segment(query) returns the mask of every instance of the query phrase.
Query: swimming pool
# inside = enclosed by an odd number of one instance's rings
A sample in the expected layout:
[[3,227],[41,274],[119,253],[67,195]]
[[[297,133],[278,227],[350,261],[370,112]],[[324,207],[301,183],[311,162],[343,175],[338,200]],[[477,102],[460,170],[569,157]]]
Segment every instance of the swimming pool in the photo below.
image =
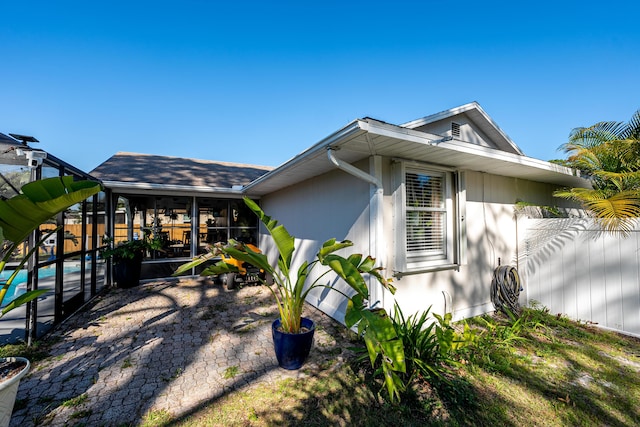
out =
[[[3,303],[0,307],[4,307],[6,305],[13,299],[25,293],[26,291],[26,286],[28,275],[28,271],[24,269],[19,271],[6,293]],[[38,276],[39,280],[55,276],[56,272],[56,268],[54,267],[39,268]],[[4,283],[10,276],[14,270],[4,270],[0,275],[0,282]],[[69,274],[79,272],[81,268],[73,266],[64,267],[64,274]]]

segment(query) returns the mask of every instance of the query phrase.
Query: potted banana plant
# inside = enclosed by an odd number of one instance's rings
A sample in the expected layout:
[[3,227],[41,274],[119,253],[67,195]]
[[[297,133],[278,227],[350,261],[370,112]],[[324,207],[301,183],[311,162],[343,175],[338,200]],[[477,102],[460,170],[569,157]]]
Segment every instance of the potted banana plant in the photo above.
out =
[[[292,271],[292,261],[295,250],[295,239],[285,227],[269,216],[252,200],[245,196],[244,202],[257,216],[269,233],[278,251],[277,263],[272,264],[266,255],[239,241],[231,240],[227,243],[214,245],[210,251],[179,267],[173,275],[179,275],[205,262],[218,260],[223,253],[226,257],[203,270],[200,275],[209,276],[237,272],[237,266],[224,261],[228,257],[247,263],[265,271],[269,281],[262,280],[263,285],[267,286],[276,300],[280,316],[272,324],[274,347],[280,366],[286,369],[297,369],[301,367],[310,351],[315,325],[313,321],[302,316],[305,299],[309,292],[319,287],[329,288],[344,295],[349,300],[344,322],[348,328],[356,327],[360,336],[364,339],[372,365],[380,363],[383,372],[388,393],[392,399],[399,398],[401,384],[396,373],[405,371],[403,344],[384,308],[368,308],[369,292],[365,276],[372,277],[394,294],[395,290],[388,279],[381,276],[381,267],[375,267],[375,260],[369,256],[365,257],[356,253],[345,257],[336,252],[354,245],[349,241],[326,240],[312,261],[304,261],[296,270]],[[350,297],[326,282],[328,273],[334,273],[356,292]],[[312,282],[308,283],[311,271],[316,267],[325,268]]]
[[[93,181],[74,181],[72,175],[39,180],[23,185],[20,194],[5,200],[0,200],[0,246],[1,250],[0,273],[4,271],[6,265],[18,251],[18,248],[27,237],[42,224],[55,215],[99,192],[102,188],[100,183]],[[20,379],[28,372],[30,364],[27,359],[19,357],[0,358],[0,427],[8,427]],[[16,297],[4,305],[4,301],[10,286],[20,270],[34,253],[50,235],[60,228],[56,228],[38,241],[35,246],[20,258],[14,272],[1,284],[0,293],[1,318],[10,311],[44,294],[47,290],[43,289],[33,290]]]

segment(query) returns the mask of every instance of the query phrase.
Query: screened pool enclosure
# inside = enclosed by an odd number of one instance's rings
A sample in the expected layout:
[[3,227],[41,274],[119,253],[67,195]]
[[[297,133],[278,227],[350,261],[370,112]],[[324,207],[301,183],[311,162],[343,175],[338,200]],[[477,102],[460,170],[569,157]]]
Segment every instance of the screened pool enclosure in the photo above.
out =
[[[19,274],[9,290],[5,302],[31,289],[48,289],[47,293],[35,301],[10,312],[0,320],[0,344],[24,340],[28,342],[40,337],[80,307],[107,284],[105,262],[98,257],[102,238],[107,226],[107,196],[104,191],[69,209],[41,226],[34,236],[23,243],[19,254],[24,254],[40,236],[58,226],[63,227],[49,238]],[[0,134],[0,197],[9,198],[17,194],[25,183],[42,178],[61,176],[72,176],[78,179],[93,179],[89,175],[48,153],[37,149],[37,140],[33,137]],[[0,278],[0,283],[17,265],[17,258],[11,260]]]
[[[128,153],[118,153],[89,173],[85,173],[50,154],[38,149],[35,138],[0,134],[0,197],[9,198],[18,193],[25,183],[42,178],[71,175],[78,179],[100,180],[105,190],[53,218],[35,234],[41,235],[61,224],[61,229],[43,245],[16,282],[7,299],[31,289],[49,289],[47,293],[36,301],[11,312],[0,320],[0,344],[24,339],[28,342],[40,337],[71,314],[112,282],[112,264],[100,256],[110,240],[116,245],[120,242],[151,237],[161,240],[162,248],[146,252],[142,264],[141,281],[170,277],[178,266],[196,255],[204,253],[209,245],[232,238],[247,242],[256,242],[258,220],[242,201],[242,187],[271,169],[266,167],[201,160]],[[22,252],[37,241],[35,235],[23,245]],[[200,273],[195,270],[184,274]]]
[[160,250],[148,251],[143,260],[141,280],[171,276],[177,267],[193,257],[206,252],[208,246],[217,242],[225,242],[230,238],[247,242],[255,242],[257,237],[257,219],[240,198],[235,198],[170,195],[114,194],[115,214],[113,237],[115,244],[122,241],[143,238],[147,236],[160,239],[162,243]]

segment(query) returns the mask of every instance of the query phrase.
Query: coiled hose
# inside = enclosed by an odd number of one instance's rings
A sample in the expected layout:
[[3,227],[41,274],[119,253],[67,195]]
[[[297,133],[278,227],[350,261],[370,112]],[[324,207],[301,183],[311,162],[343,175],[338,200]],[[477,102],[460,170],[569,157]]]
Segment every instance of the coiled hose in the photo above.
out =
[[520,312],[519,295],[522,289],[519,275],[515,267],[505,265],[503,266],[499,265],[494,271],[491,286],[491,300],[495,308],[506,313],[507,310],[513,314],[517,314]]

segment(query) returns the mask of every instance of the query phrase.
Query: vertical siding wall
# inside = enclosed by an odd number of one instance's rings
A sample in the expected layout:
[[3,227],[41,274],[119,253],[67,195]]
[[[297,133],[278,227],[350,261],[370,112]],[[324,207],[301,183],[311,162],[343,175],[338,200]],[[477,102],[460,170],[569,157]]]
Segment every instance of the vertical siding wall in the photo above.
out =
[[[520,200],[536,205],[556,205],[564,201],[552,198],[553,185],[469,171],[467,175],[466,200],[466,241],[467,263],[456,268],[396,276],[394,283],[398,290],[395,296],[386,295],[383,306],[390,311],[397,300],[406,316],[432,308],[432,313],[451,311],[457,320],[494,310],[490,297],[490,285],[493,271],[499,262],[516,266],[523,277],[525,290],[521,297],[522,302],[535,299],[556,312],[563,312],[573,317],[605,324],[603,317],[617,324],[634,325],[640,331],[640,325],[637,257],[640,246],[634,233],[632,249],[617,246],[619,242],[598,243],[594,241],[580,242],[576,233],[587,226],[554,220],[547,223],[514,218],[514,205]],[[322,242],[331,237],[352,240],[355,245],[350,252],[371,253],[368,210],[371,194],[370,184],[336,170],[262,197],[261,203],[266,213],[286,226],[297,239],[294,264],[298,265],[304,260],[311,260]],[[387,244],[387,259],[379,261],[387,268],[393,264],[394,220],[393,191],[390,175],[391,159],[385,159],[383,170],[385,188],[384,217],[384,238]],[[312,295],[307,300],[338,320],[343,320],[346,300],[337,293],[323,290]],[[625,306],[636,307],[635,317],[613,311],[602,301],[614,299]],[[634,273],[635,293],[623,294],[621,286],[622,276]],[[260,246],[271,257],[275,257],[275,250],[262,231]],[[619,259],[633,256],[633,262],[619,262],[617,273],[612,270],[610,258],[615,256]],[[617,276],[617,287],[590,286],[594,282],[610,282]],[[587,244],[595,246],[589,253],[581,254]],[[581,286],[589,282],[589,289],[586,295]],[[385,274],[390,277],[394,272],[386,269]],[[356,165],[367,171],[365,163]],[[589,304],[584,303],[587,294]]]
[[[514,213],[515,203],[520,200],[533,204],[550,205],[558,202],[552,198],[553,186],[529,181],[470,171],[467,173],[466,200],[466,216],[467,238],[462,244],[466,247],[467,263],[458,268],[439,271],[432,271],[403,276],[394,283],[398,290],[395,296],[406,315],[423,311],[430,307],[433,313],[443,314],[446,310],[451,311],[455,320],[466,318],[493,311],[494,307],[490,298],[490,289],[493,271],[498,265],[498,258],[503,265],[514,265],[520,272],[521,267],[518,263],[518,230]],[[389,200],[387,220],[391,221],[392,206]],[[391,230],[391,222],[386,228]],[[388,235],[391,242],[394,236]]]
[[640,242],[640,229],[636,229],[627,238],[603,233],[589,219],[520,219],[519,226],[524,232],[520,242],[521,268],[520,272],[524,282],[526,302],[537,301],[554,313],[562,313],[576,320],[593,322],[604,327],[635,335],[640,336],[640,270],[639,266]]
[[[339,240],[351,240],[354,244],[353,248],[345,249],[342,254],[359,253],[370,254],[368,205],[370,198],[369,184],[338,170],[320,176],[313,178],[278,192],[272,193],[261,199],[261,205],[265,212],[285,226],[292,235],[296,237],[296,250],[292,263],[294,272],[303,261],[312,261],[323,242],[331,238]],[[346,307],[346,300],[339,293],[318,287],[306,300],[341,322],[344,318]],[[277,257],[276,249],[261,227],[260,246],[272,260]],[[350,293],[349,288],[338,281],[336,287],[346,293]],[[311,281],[322,272],[322,267],[317,267],[311,275]]]

